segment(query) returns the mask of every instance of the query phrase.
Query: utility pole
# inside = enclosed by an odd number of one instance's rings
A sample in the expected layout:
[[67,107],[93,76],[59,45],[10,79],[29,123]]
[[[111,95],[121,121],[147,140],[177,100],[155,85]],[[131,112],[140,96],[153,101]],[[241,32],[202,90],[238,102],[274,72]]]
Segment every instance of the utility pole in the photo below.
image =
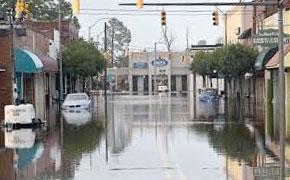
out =
[[104,83],[104,93],[105,109],[105,118],[106,134],[106,161],[108,161],[108,132],[107,134],[108,128],[107,130],[108,126],[107,111],[107,61],[106,57],[107,53],[107,24],[105,21],[104,26],[104,50],[105,56],[104,54],[105,64],[104,77],[103,81],[104,79],[103,85]]
[[280,179],[283,180],[285,179],[285,79],[284,58],[284,51],[283,30],[283,7],[282,0],[278,2],[278,26],[279,32],[278,36],[279,60],[279,106],[279,119],[280,145]]
[[225,40],[224,44],[225,42],[225,46],[227,46],[227,13],[224,13],[224,17],[225,31],[224,29],[225,33],[225,39],[223,40]]
[[14,85],[15,87],[15,66],[14,49],[14,33],[13,16],[13,7],[11,8],[9,8],[9,18],[10,34],[10,46],[11,62],[11,78],[12,82],[11,80],[12,85],[11,90],[12,90],[11,93],[12,91],[11,98],[11,103],[12,105],[16,103],[14,98],[15,90]]
[[189,37],[188,26],[186,29],[186,49],[188,52],[189,48]]
[[61,19],[62,21],[61,12],[61,6],[62,0],[59,0],[58,15],[58,19],[59,23],[58,21],[59,37],[59,51],[58,55],[59,65],[59,84],[60,82],[59,91],[59,104],[60,106],[63,99],[63,76],[62,59],[62,52],[61,45],[62,47],[61,42],[62,44],[61,35],[61,28],[62,30],[61,26],[62,24]]
[[114,63],[114,29],[112,26],[112,37],[111,42],[112,40],[111,44],[112,42],[111,47],[111,64],[113,67]]
[[[106,60],[107,56],[106,58],[105,56],[105,65],[104,78],[104,94],[105,98],[104,96],[105,102],[105,116],[107,119],[107,86],[106,88],[107,82],[107,58]],[[107,50],[107,24],[105,21],[104,26],[104,51],[105,55],[106,56]]]
[[157,84],[156,81],[157,83],[156,77],[157,79],[157,71],[156,73],[157,69],[156,71],[157,66],[156,68],[157,53],[157,44],[155,41],[154,46],[154,60],[153,64],[154,68],[154,95],[158,94],[157,93]]

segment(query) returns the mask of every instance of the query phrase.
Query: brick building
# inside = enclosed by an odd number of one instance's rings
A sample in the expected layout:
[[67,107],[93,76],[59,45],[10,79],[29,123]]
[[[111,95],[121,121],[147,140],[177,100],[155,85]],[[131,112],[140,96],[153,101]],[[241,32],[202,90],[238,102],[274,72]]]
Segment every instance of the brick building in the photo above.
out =
[[5,27],[0,25],[0,64],[1,68],[0,75],[0,123],[4,118],[4,106],[11,103],[11,93],[12,89],[11,76],[11,62],[10,43],[9,32]]

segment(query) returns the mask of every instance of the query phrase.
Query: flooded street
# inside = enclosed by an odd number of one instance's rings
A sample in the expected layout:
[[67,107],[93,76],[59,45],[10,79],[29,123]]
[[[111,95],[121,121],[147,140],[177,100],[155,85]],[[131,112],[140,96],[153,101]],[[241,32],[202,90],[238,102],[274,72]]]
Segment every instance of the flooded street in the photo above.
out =
[[[273,149],[266,147],[265,139],[264,124],[252,117],[247,110],[244,120],[227,118],[232,116],[226,115],[223,101],[215,103],[201,102],[197,101],[196,106],[192,98],[187,97],[147,96],[108,96],[108,118],[106,122],[102,98],[95,98],[92,111],[63,111],[59,119],[54,109],[47,114],[48,127],[44,129],[24,129],[9,131],[2,129],[0,136],[0,179],[7,180],[13,179],[22,180],[40,179],[111,180],[188,180],[192,179],[201,180],[225,180],[234,179],[238,180],[271,179],[276,179],[275,170],[278,159]],[[272,175],[267,172],[264,167],[270,167]]]

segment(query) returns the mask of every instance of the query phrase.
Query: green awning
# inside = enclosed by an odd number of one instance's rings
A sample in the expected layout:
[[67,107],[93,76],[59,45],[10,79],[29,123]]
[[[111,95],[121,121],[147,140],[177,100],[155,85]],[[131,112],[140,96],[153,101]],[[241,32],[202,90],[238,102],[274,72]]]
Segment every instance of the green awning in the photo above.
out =
[[39,58],[33,53],[27,50],[26,50],[19,48],[15,48],[14,52],[15,58],[15,64],[16,72],[25,73],[37,73],[42,72],[43,68],[43,65]]
[[278,48],[276,47],[272,48],[267,48],[260,53],[257,58],[255,64],[255,69],[258,70],[263,70],[265,65],[266,65],[269,60],[273,57],[278,50]]

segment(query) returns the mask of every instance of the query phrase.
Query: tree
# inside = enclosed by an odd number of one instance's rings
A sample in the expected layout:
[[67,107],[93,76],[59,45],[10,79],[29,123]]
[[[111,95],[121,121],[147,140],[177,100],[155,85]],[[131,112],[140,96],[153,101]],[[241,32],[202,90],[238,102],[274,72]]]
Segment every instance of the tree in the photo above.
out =
[[[111,18],[108,22],[108,27],[107,31],[108,37],[107,42],[109,53],[110,51],[112,55],[113,53],[113,58],[116,63],[119,64],[120,60],[125,57],[124,56],[126,48],[128,48],[131,41],[131,32],[121,21],[116,18]],[[112,45],[113,43],[113,47]]]
[[208,67],[209,59],[210,57],[208,53],[201,51],[199,52],[197,52],[194,57],[194,60],[191,65],[191,71],[194,73],[196,73],[202,76],[203,80],[203,87],[207,86],[206,85],[206,77],[208,74]]
[[[32,19],[41,20],[57,20],[58,18],[58,1],[52,0],[26,0],[26,1],[29,5],[29,10],[31,13],[31,17]],[[74,26],[75,24],[77,28],[80,28],[80,24],[75,16],[74,19],[72,13],[72,7],[71,3],[64,0],[62,0],[61,10],[62,14],[61,13],[62,18],[67,19],[73,19]],[[0,4],[2,4],[6,3],[8,5],[4,6],[4,10],[5,12],[5,8],[11,7],[15,7],[16,1],[17,0],[0,0]]]
[[103,70],[105,65],[104,61],[104,57],[102,55],[96,48],[92,43],[87,42],[82,39],[80,39],[64,49],[63,54],[63,67],[65,72],[75,75],[78,75],[84,77],[90,77],[98,75]]
[[255,60],[258,54],[258,50],[250,46],[239,44],[232,44],[225,47],[216,50],[212,52],[197,52],[194,57],[194,60],[191,65],[191,69],[193,73],[200,74],[203,78],[203,84],[205,87],[205,82],[206,76],[212,77],[216,76],[214,72],[221,74],[227,78],[236,80],[242,76],[246,73],[250,73],[254,71],[254,66]]
[[254,66],[255,60],[258,54],[258,50],[250,46],[238,44],[233,44],[231,45],[227,45],[229,46],[223,48],[222,52],[223,53],[218,56],[219,58],[219,62],[221,69],[221,73],[227,77],[230,78],[238,78],[248,72],[253,72],[254,70]]

